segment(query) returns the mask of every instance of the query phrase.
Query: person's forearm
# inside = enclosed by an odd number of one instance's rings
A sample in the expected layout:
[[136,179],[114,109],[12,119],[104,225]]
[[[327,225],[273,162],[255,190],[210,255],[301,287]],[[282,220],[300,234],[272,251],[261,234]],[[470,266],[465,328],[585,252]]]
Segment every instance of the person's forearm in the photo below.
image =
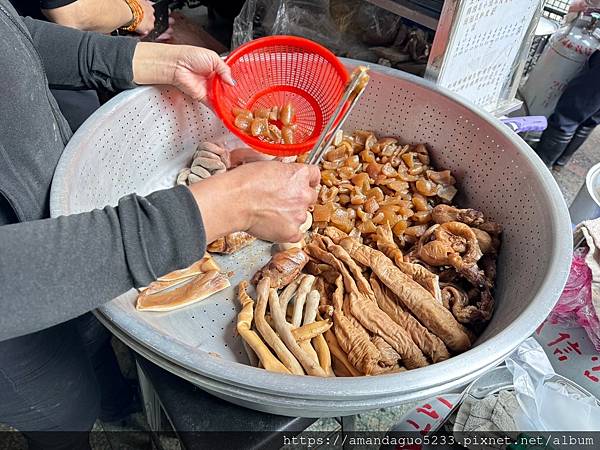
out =
[[137,42],[134,38],[105,36],[97,33],[85,32],[26,17],[23,21],[31,34],[34,44],[42,60],[49,83],[52,88],[63,89],[97,89],[101,87],[109,90],[124,89],[136,87],[133,81],[132,60]]
[[130,289],[148,284],[158,276],[188,266],[203,256],[206,244],[201,218],[193,198],[184,186],[157,192],[145,198],[132,195],[123,198],[115,208],[111,207],[80,214],[50,219],[0,226],[0,304],[2,311],[0,318],[0,341],[37,331],[73,318],[98,307]]
[[139,42],[135,49],[132,66],[133,70],[133,80],[137,85],[160,84],[169,84],[173,82],[174,74],[179,59],[179,51],[186,46],[175,46],[167,44],[143,42]]
[[78,0],[73,3],[54,9],[42,10],[45,16],[51,21],[61,25],[86,31],[95,31],[104,33],[108,33],[116,29],[129,23],[132,19],[132,11],[124,0]]
[[218,238],[237,231],[245,231],[249,226],[248,220],[250,215],[248,210],[249,200],[245,197],[248,193],[244,191],[242,180],[237,180],[234,173],[230,172],[225,176],[213,176],[199,183],[194,184],[189,187],[198,207],[202,212],[203,224],[207,243],[211,243]]
[[192,98],[198,100],[204,100],[209,90],[209,81],[211,77],[216,76],[220,77],[222,81],[230,85],[235,85],[229,66],[213,51],[207,49],[185,45],[171,45],[145,42],[141,42],[136,45],[132,63],[133,80],[137,85],[156,84],[164,84],[173,85]]

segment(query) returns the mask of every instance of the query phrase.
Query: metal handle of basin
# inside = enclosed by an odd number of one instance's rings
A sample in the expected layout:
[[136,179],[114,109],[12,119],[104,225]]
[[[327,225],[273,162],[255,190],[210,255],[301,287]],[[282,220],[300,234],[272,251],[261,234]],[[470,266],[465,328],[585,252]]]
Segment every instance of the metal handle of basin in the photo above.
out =
[[547,120],[545,116],[525,116],[523,117],[512,117],[500,119],[504,124],[510,127],[513,131],[517,133],[526,132],[540,132],[544,131],[547,127]]

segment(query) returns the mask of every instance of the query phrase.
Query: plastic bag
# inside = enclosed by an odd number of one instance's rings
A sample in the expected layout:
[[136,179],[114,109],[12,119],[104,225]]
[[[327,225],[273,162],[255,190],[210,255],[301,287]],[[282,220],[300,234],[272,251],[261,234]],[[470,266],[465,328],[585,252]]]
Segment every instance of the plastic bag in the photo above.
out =
[[280,0],[246,0],[246,1],[239,14],[234,20],[231,48],[233,49],[253,39],[269,35],[273,26],[280,4]]
[[370,3],[363,2],[355,17],[357,25],[361,32],[363,43],[374,46],[384,46],[392,44],[397,36],[401,21],[401,17]]
[[[560,376],[556,375],[544,351],[534,338],[528,338],[506,361],[506,365],[512,374],[514,389],[521,409],[515,416],[517,428],[522,431],[596,431],[600,426],[600,408],[595,398],[573,383]],[[572,413],[577,410],[577,414]]]
[[330,0],[330,14],[340,33],[357,33],[356,26],[356,16],[364,0]]
[[582,327],[586,331],[596,350],[600,351],[600,323],[593,307],[592,302],[592,292],[591,288],[592,278],[592,273],[586,263],[585,259],[588,251],[587,247],[582,247],[574,251],[569,277],[567,283],[559,300],[548,318],[551,324],[558,324],[568,327]]
[[291,35],[305,37],[321,44],[336,53],[340,52],[342,48],[342,41],[340,33],[331,17],[329,0],[247,0],[238,17],[234,20],[232,42],[232,49],[255,38],[271,35]]

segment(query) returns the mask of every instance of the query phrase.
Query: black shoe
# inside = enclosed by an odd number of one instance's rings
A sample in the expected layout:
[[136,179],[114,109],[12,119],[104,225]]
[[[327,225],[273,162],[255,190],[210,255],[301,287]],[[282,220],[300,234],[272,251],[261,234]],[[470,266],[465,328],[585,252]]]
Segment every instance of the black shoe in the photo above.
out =
[[535,151],[545,164],[547,167],[552,168],[556,161],[564,152],[573,137],[574,133],[566,133],[549,125],[542,135],[540,141],[536,147]]
[[594,130],[596,126],[585,126],[583,125],[578,128],[570,142],[567,147],[562,154],[556,161],[556,165],[560,166],[564,166],[568,163],[572,156],[585,142],[589,136]]

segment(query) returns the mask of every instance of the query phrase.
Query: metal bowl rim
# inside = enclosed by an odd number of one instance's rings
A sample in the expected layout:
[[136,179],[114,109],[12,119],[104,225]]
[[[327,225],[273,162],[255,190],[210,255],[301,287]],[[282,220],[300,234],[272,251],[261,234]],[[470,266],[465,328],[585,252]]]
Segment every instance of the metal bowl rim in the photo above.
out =
[[[152,349],[156,353],[170,360],[189,361],[188,368],[204,376],[229,384],[259,391],[269,391],[298,398],[318,399],[331,398],[363,398],[418,391],[444,385],[456,380],[469,378],[469,374],[491,366],[507,356],[523,341],[532,334],[554,306],[567,280],[572,251],[571,228],[567,206],[555,181],[548,170],[530,147],[515,134],[491,115],[477,108],[468,101],[444,88],[412,75],[390,68],[372,65],[372,70],[435,92],[468,110],[517,147],[520,152],[538,175],[538,182],[543,185],[549,204],[554,206],[548,210],[548,223],[552,228],[551,261],[540,289],[522,314],[509,327],[470,350],[446,361],[422,368],[405,372],[374,377],[338,378],[324,378],[269,373],[243,364],[214,357],[203,351],[194,350],[191,354],[189,347],[177,345],[180,341],[167,337],[161,341],[165,343]],[[73,137],[69,146],[65,150],[56,169],[54,180],[64,180],[69,162],[75,155],[79,145],[94,128],[93,120],[87,120]],[[119,310],[109,303],[101,308],[104,314],[120,328],[140,342],[144,342],[144,323],[137,321],[128,321],[118,316]],[[142,87],[121,94],[98,109],[92,117],[108,115],[122,103],[144,91],[160,89],[155,87]],[[64,195],[64,186],[57,182],[52,185],[50,203],[52,217],[62,214],[61,201]],[[351,67],[362,62],[342,58]]]

